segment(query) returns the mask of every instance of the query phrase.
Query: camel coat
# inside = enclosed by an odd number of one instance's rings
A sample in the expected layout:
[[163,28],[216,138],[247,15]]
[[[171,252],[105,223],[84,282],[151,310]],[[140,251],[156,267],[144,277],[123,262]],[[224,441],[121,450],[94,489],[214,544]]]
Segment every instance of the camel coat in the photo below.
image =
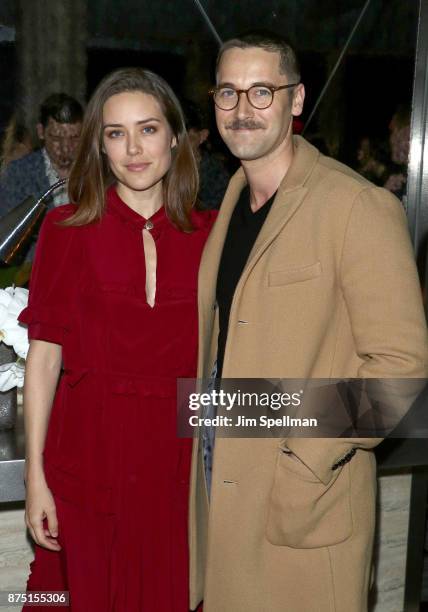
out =
[[[231,311],[223,371],[224,378],[316,378],[425,377],[427,365],[427,335],[418,279],[404,211],[399,201],[385,190],[374,186],[345,166],[325,156],[301,137],[295,137],[295,157],[279,188],[271,210],[253,248],[236,289]],[[376,467],[372,449],[381,439],[304,439],[216,439],[210,504],[207,495],[200,442],[195,439],[190,502],[191,602],[193,609],[204,598],[204,612],[359,612],[367,609],[375,515]],[[216,224],[206,244],[199,273],[199,377],[209,377],[215,359],[218,327],[215,289],[220,257],[231,214],[246,181],[242,169],[232,177]],[[343,458],[351,459],[335,470],[331,467]],[[301,461],[290,458],[289,448]]]

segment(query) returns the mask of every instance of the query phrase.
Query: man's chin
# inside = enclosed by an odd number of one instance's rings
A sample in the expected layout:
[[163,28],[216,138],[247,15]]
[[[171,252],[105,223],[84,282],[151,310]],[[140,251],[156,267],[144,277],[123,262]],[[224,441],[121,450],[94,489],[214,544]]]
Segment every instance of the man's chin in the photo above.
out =
[[253,161],[264,156],[264,152],[254,148],[255,147],[234,147],[230,149],[231,153],[241,161]]

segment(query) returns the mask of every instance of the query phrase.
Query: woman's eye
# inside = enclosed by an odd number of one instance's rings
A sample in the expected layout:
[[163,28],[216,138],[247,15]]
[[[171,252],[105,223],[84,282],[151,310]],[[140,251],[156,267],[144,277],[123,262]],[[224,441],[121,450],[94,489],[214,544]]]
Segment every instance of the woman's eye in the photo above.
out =
[[107,137],[112,139],[117,138],[122,135],[122,132],[119,130],[114,130],[112,131],[107,133]]
[[152,126],[144,126],[142,131],[143,131],[144,134],[152,134],[156,132],[156,128]]

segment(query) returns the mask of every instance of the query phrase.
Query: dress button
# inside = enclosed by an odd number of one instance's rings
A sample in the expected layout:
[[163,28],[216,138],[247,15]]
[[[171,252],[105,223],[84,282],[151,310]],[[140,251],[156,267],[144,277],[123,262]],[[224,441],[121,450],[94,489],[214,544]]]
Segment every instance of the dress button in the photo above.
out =
[[152,230],[154,226],[153,222],[149,220],[145,222],[144,229],[148,230]]

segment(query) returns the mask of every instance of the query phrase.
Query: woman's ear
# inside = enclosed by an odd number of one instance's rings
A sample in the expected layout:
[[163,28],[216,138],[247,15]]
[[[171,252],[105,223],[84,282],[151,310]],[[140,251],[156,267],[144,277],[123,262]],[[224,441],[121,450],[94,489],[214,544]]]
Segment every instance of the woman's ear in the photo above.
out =
[[171,149],[175,148],[177,145],[177,138],[174,136],[173,135],[171,142]]

